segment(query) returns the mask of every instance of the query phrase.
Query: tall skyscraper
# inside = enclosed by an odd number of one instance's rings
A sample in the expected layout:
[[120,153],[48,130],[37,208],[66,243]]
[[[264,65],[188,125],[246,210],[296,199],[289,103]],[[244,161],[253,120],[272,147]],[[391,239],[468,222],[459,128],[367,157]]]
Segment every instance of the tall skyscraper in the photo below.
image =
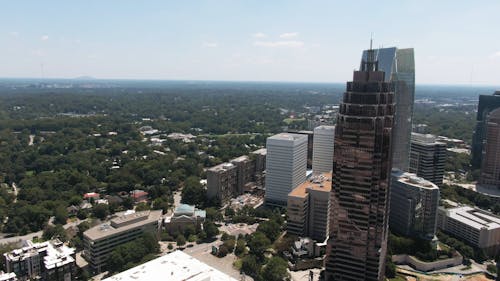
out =
[[434,238],[436,230],[437,215],[440,193],[439,189],[436,185],[429,181],[412,174],[395,169],[393,169],[392,174],[390,198],[390,218],[389,223],[391,231],[404,235],[430,240]]
[[391,144],[394,108],[394,97],[393,84],[385,79],[385,73],[379,70],[374,50],[369,50],[360,71],[354,71],[353,82],[348,82],[339,111],[335,133],[332,187],[330,202],[330,232],[327,251],[325,280],[344,281],[357,281],[361,280],[378,281],[384,280],[388,227],[388,201],[391,166]]
[[487,118],[486,137],[485,142],[483,146],[483,156],[481,168],[481,172],[480,183],[482,184],[494,186],[500,188],[500,108],[497,108],[490,113]]
[[334,149],[333,145],[334,141],[335,130],[335,126],[319,126],[314,129],[313,150],[312,163],[312,167],[314,174],[328,173],[332,171]]
[[[389,48],[375,49],[375,56],[379,65],[379,70],[385,72],[384,82],[393,82],[395,88],[394,89],[396,105],[394,117],[393,136],[393,146],[392,167],[399,169],[403,171],[408,171],[409,163],[410,142],[412,127],[412,122],[415,88],[415,73],[414,52],[413,48],[399,49],[393,47]],[[367,51],[365,50],[362,55],[362,59],[366,60],[367,56]]]
[[308,135],[285,133],[281,133],[268,138],[266,143],[267,151],[266,163],[265,198],[266,205],[286,206],[289,192],[296,187],[304,182],[306,178],[307,152]]
[[478,168],[482,165],[483,151],[484,153],[483,146],[486,138],[486,134],[487,118],[490,113],[497,108],[500,108],[500,91],[496,91],[493,95],[480,95],[476,120],[476,125],[473,137],[472,144],[472,164],[474,168]]
[[436,135],[412,133],[410,160],[410,167],[409,171],[416,174],[416,175],[432,182],[438,186],[441,187],[443,183],[444,169],[446,161],[446,150],[447,146],[445,143],[437,141]]

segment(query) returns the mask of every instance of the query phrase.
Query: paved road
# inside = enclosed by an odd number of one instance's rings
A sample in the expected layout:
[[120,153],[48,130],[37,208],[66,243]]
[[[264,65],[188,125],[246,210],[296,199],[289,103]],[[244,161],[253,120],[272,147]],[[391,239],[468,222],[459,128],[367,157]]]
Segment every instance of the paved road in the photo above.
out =
[[[40,237],[43,235],[43,231],[37,231],[39,232],[30,233],[25,235],[12,237],[6,238],[1,238],[0,240],[0,244],[6,244],[20,242],[27,240],[31,240],[35,237]],[[66,229],[76,226],[83,221],[78,219],[74,222],[69,223],[62,226]],[[50,221],[52,221],[54,217],[51,217]]]

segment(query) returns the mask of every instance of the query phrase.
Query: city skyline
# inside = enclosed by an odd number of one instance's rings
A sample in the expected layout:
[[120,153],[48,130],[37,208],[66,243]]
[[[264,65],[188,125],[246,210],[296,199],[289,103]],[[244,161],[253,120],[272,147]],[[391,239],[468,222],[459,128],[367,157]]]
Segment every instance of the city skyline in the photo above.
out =
[[[352,69],[358,67],[355,62],[360,50],[366,46],[372,31],[385,30],[373,34],[375,47],[401,46],[414,48],[416,64],[419,70],[416,80],[416,84],[453,84],[500,85],[495,73],[500,72],[500,39],[491,35],[500,23],[495,14],[500,7],[500,3],[489,0],[478,5],[474,3],[443,1],[439,2],[397,3],[382,0],[374,9],[360,9],[364,3],[334,3],[327,1],[304,2],[300,1],[278,1],[262,5],[258,3],[197,1],[188,3],[151,1],[141,6],[132,1],[50,2],[23,1],[4,3],[0,19],[0,50],[3,54],[0,65],[0,78],[72,78],[82,76],[90,76],[102,79],[214,80],[227,81],[339,82],[348,80]],[[350,21],[353,14],[357,14],[356,21]]]

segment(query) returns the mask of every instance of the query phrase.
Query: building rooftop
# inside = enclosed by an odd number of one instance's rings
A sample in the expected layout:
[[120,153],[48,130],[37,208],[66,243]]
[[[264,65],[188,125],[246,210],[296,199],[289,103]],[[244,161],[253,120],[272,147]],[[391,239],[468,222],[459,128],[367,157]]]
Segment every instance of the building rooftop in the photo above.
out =
[[326,192],[330,192],[332,187],[332,181],[331,183],[332,175],[331,171],[330,173],[325,173],[317,175],[314,175],[310,177],[303,183],[298,186],[289,193],[289,196],[300,197],[305,197],[309,189],[310,190],[317,190]]
[[162,210],[155,210],[153,211],[145,211],[129,214],[125,214],[113,219],[109,222],[107,222],[91,228],[84,232],[84,236],[92,240],[98,240],[122,232],[139,227],[143,225],[151,223],[155,221],[159,221],[162,216]]
[[437,136],[430,134],[423,134],[412,132],[411,137],[411,141],[413,142],[417,142],[422,144],[431,145],[440,144],[445,145],[445,143],[437,141]]
[[12,272],[10,273],[5,273],[2,271],[0,271],[0,281],[17,280],[16,278],[16,274]]
[[497,216],[480,209],[467,206],[463,206],[455,208],[446,209],[447,216],[479,230],[484,228],[490,230],[500,228],[500,217]]
[[30,240],[26,241],[26,246],[12,251],[4,254],[5,258],[11,261],[21,261],[26,258],[39,255],[42,252],[46,252],[43,256],[44,265],[46,269],[50,269],[62,266],[69,263],[73,263],[75,261],[74,256],[76,250],[65,245],[58,239],[54,239],[52,240],[39,243],[34,243]]
[[135,281],[139,280],[158,281],[168,280],[169,281],[237,281],[237,280],[198,260],[181,251],[176,251],[174,252],[163,256],[105,279],[102,281]]
[[248,161],[250,160],[248,156],[246,155],[242,155],[244,156],[240,156],[229,161],[232,162],[243,162]]
[[219,172],[226,171],[235,167],[235,165],[234,164],[225,162],[225,163],[220,164],[209,168],[208,169],[207,171],[214,172]]
[[305,138],[307,138],[308,137],[302,134],[286,133],[279,133],[268,138],[268,139],[275,140],[282,140],[293,141]]
[[267,154],[267,150],[266,148],[262,148],[257,150],[256,150],[250,153],[254,154],[265,155]]
[[430,189],[439,189],[439,187],[433,183],[423,178],[419,177],[415,174],[407,172],[404,172],[398,169],[393,169],[392,172],[392,176],[397,177],[399,182],[409,185],[415,186],[419,188]]

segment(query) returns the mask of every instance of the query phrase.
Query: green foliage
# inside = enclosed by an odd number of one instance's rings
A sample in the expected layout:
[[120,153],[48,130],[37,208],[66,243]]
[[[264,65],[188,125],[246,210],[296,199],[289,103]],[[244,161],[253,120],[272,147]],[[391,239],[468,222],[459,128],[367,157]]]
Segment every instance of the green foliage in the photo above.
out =
[[189,176],[184,183],[184,187],[182,190],[182,197],[181,202],[186,204],[195,205],[199,207],[203,206],[206,196],[206,191],[200,183],[200,178],[195,176]]
[[487,267],[487,271],[493,274],[497,274],[497,266],[494,264],[488,264]]
[[234,250],[236,243],[236,242],[233,237],[232,239],[225,240],[223,243],[223,246],[225,246],[229,253],[232,253]]
[[248,243],[249,249],[250,247],[250,252],[258,257],[262,258],[264,253],[269,246],[270,248],[271,242],[266,236],[266,235],[260,232],[255,232]]
[[290,276],[288,272],[287,271],[288,265],[286,261],[280,257],[274,256],[269,261],[264,267],[262,271],[262,279],[268,281],[278,281],[289,280]]
[[268,239],[272,242],[274,242],[278,237],[280,235],[281,229],[279,224],[273,220],[268,220],[270,221],[265,221],[259,224],[258,228],[257,226],[257,231],[259,231],[265,234]]
[[176,242],[178,246],[184,246],[186,244],[186,240],[184,236],[184,235],[181,234],[177,236]]
[[108,260],[108,269],[112,272],[119,272],[137,265],[150,259],[154,258],[154,254],[159,253],[160,247],[155,237],[151,234],[144,234],[139,238],[127,243],[121,245],[115,248],[111,253]]
[[206,234],[207,238],[211,239],[212,238],[213,238],[220,233],[217,227],[213,222],[208,221],[206,222],[205,222],[203,226],[204,226],[204,231]]
[[107,204],[98,204],[94,206],[92,210],[93,214],[93,216],[97,218],[102,220],[106,218],[109,214],[109,208]]
[[63,242],[67,241],[67,235],[65,230],[61,224],[58,224],[54,226],[48,225],[46,226],[43,231],[42,238],[45,240],[49,240],[57,238]]
[[135,208],[136,213],[137,212],[150,210],[151,208],[149,204],[144,202],[140,202],[142,203],[137,204]]
[[236,247],[234,251],[236,256],[240,257],[241,255],[245,253],[246,247],[246,243],[244,239],[238,239],[236,243]]
[[242,262],[242,266],[241,270],[247,275],[254,277],[258,276],[259,272],[260,272],[261,266],[257,261],[257,257],[251,254],[244,257],[243,256]]
[[217,222],[215,221],[220,221],[224,218],[223,217],[220,211],[217,209],[213,207],[210,207],[205,209],[206,213],[206,217],[208,221]]
[[488,210],[489,208],[494,214],[500,215],[500,198],[496,198],[492,197],[467,189],[455,185],[451,186],[447,185],[443,185],[440,189],[441,198],[448,199],[453,201],[470,205],[475,205],[480,208]]

